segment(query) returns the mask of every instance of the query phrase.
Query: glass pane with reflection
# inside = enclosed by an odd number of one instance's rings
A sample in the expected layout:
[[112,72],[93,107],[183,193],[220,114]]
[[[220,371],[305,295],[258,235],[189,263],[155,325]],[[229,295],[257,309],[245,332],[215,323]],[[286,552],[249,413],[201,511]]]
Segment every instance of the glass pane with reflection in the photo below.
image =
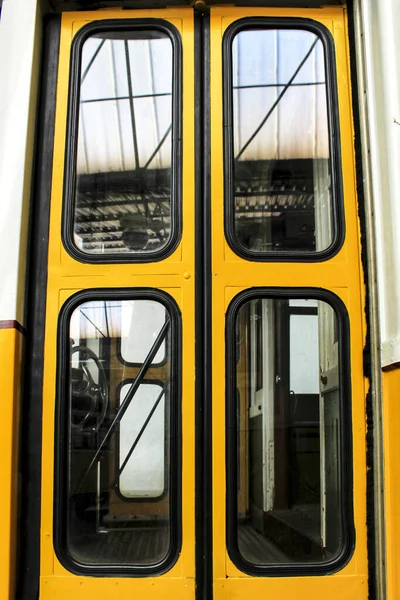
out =
[[331,170],[324,47],[320,38],[310,31],[298,29],[246,29],[236,34],[232,44],[232,62],[233,182],[234,237],[240,248],[253,254],[280,252],[314,252],[326,250],[333,243]]
[[[174,409],[174,392],[171,388],[171,320],[167,308],[157,300],[87,301],[72,312],[70,323],[70,357],[67,434],[68,463],[66,542],[68,554],[78,563],[89,566],[149,566],[162,562],[169,554],[171,547],[171,485],[176,486],[176,481],[171,482],[171,420]],[[148,323],[148,335],[132,339],[138,327],[137,319]],[[130,351],[134,362],[128,363],[122,360],[121,347],[128,356]],[[154,321],[154,313],[160,317]]]
[[243,560],[255,566],[269,566],[300,563],[322,563],[336,559],[343,550],[343,536],[341,474],[343,469],[341,451],[341,414],[339,394],[339,375],[338,344],[335,335],[337,317],[332,307],[326,302],[308,299],[278,299],[260,297],[245,302],[238,311],[236,322],[236,398],[230,400],[235,403],[238,472],[236,530],[237,547]]
[[98,33],[84,41],[81,57],[76,176],[74,211],[74,243],[80,251],[93,255],[151,255],[163,249],[171,238],[171,184],[173,124],[173,52],[171,38],[160,30],[143,29],[131,31]]

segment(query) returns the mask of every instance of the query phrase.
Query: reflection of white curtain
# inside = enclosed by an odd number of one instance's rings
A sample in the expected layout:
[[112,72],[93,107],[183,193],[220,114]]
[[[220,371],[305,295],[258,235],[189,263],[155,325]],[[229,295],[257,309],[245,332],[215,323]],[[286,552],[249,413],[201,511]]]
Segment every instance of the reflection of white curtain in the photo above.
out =
[[328,159],[314,159],[313,163],[314,177],[314,192],[315,214],[315,224],[316,250],[319,251],[328,248],[332,241],[332,222],[331,205],[331,186],[330,167]]
[[[119,488],[122,495],[127,498],[144,497],[158,497],[164,492],[165,466],[165,400],[162,398],[129,460],[119,478]],[[119,466],[122,466],[133,444],[142,428],[162,390],[161,385],[148,383],[140,385],[133,400],[128,407],[121,421],[119,433]],[[132,384],[124,384],[121,389],[120,404],[122,403]]]
[[[136,140],[139,163],[141,167],[148,161],[171,125],[172,105],[172,45],[169,37],[154,39],[127,39],[129,63],[129,74],[133,97],[131,97],[128,82],[127,60],[124,40],[104,40],[94,37],[88,39],[83,45],[81,71],[85,76],[81,84],[80,97],[77,168],[78,174],[132,170],[136,168],[134,144]],[[151,161],[151,168],[168,168],[171,163],[171,133]],[[131,107],[133,107],[135,118],[135,141],[133,134],[131,115]]]
[[234,39],[232,51],[233,64],[232,69],[234,91],[233,96],[234,152],[236,156],[265,118],[269,110],[273,108],[271,115],[243,153],[242,160],[248,160],[319,158],[329,158],[329,143],[326,95],[324,49],[321,40],[317,42],[287,90],[285,88],[316,41],[316,35],[306,30],[252,30],[240,32]]

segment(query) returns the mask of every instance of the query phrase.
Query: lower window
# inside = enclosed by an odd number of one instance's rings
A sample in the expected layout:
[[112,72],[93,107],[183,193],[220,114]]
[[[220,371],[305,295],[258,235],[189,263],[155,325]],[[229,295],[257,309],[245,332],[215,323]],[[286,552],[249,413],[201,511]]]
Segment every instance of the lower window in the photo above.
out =
[[228,481],[227,544],[232,559],[243,571],[261,575],[284,570],[288,574],[326,572],[340,568],[349,559],[354,542],[352,512],[351,461],[351,403],[349,373],[349,345],[347,313],[341,301],[331,293],[309,290],[300,291],[252,289],[236,298],[229,308],[227,320],[227,382],[227,477]]
[[[178,554],[180,542],[179,509],[180,394],[178,381],[180,345],[179,341],[180,315],[175,303],[164,293],[141,289],[134,293],[101,291],[79,294],[68,301],[61,314],[59,332],[59,382],[56,433],[55,508],[55,547],[61,561],[71,570],[102,574],[129,571],[146,574],[164,571],[172,565]],[[128,363],[123,359],[122,348],[125,355],[134,357],[134,362]]]

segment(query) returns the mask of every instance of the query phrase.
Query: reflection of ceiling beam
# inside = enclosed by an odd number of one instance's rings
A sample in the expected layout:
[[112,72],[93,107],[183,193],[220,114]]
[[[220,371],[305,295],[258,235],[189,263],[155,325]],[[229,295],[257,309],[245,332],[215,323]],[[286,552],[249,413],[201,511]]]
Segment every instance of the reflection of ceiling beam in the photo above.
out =
[[[147,197],[147,201],[158,201],[160,197],[166,201],[170,199],[171,173],[171,168],[119,171],[113,171],[98,173],[78,175],[78,201],[82,206],[86,203],[91,204],[95,199],[99,204],[107,196],[120,194],[126,196],[129,202],[142,201]],[[237,193],[241,188],[244,192],[257,190],[270,193],[284,189],[297,190],[292,193],[308,191],[306,192],[313,193],[313,158],[297,159],[242,160],[234,163],[234,183]],[[135,201],[134,196],[138,196]]]
[[124,100],[129,100],[130,98],[134,99],[142,99],[151,98],[149,99],[160,97],[170,96],[173,95],[169,92],[163,92],[165,93],[143,94],[138,94],[131,96],[120,96],[101,98],[97,98],[82,100],[80,100],[80,104],[85,104],[101,102],[114,102]]
[[[128,214],[130,214],[125,210],[121,210],[125,207],[122,206],[122,209],[118,212],[99,214],[94,215],[92,214],[84,214],[80,213],[75,219],[75,223],[84,225],[90,223],[103,223],[116,222]],[[163,214],[163,218],[168,215]]]
[[[274,83],[272,84],[256,84],[244,85],[232,86],[232,90],[252,89],[265,88],[276,88],[285,87],[289,84],[285,83]],[[308,82],[292,83],[290,87],[304,87],[318,85],[324,85],[326,84],[325,80],[320,82]]]
[[277,190],[272,189],[254,190],[243,191],[239,189],[234,193],[235,199],[242,198],[265,198],[269,201],[276,202],[276,197],[283,196],[290,196],[294,199],[297,198],[299,199],[304,196],[308,192],[305,190],[293,190],[290,186],[287,190],[283,189]]
[[[94,209],[99,209],[115,207],[133,206],[140,207],[146,205],[152,204],[161,206],[164,203],[168,204],[170,200],[170,193],[166,192],[163,194],[152,195],[150,196],[145,193],[141,196],[133,197],[129,194],[125,195],[114,195],[111,191],[111,193],[96,197],[93,194],[93,197],[83,199],[79,198],[77,204],[77,210]],[[124,212],[130,212],[125,210]]]
[[[171,206],[170,169],[150,169],[145,170],[101,173],[79,176],[79,189],[75,211],[75,233],[81,240],[83,250],[98,252],[109,251],[118,252],[126,252],[127,248],[122,239],[124,229],[123,219],[134,214],[151,215],[144,227],[148,233],[147,250],[153,250],[164,244],[169,235],[171,224]],[[314,202],[314,159],[297,159],[283,160],[271,160],[239,161],[235,163],[234,209],[238,220],[242,222],[259,222],[269,219],[275,221],[280,218],[289,219],[312,217],[315,211]],[[162,223],[162,232],[153,225]]]
[[81,77],[81,85],[85,80],[94,62],[105,43],[106,39],[103,39],[99,44],[88,63]]
[[171,176],[171,168],[156,169],[121,171],[113,171],[100,173],[84,174],[78,174],[78,185],[79,195],[86,194],[94,196],[100,193],[116,193],[139,194],[143,196],[147,193],[154,191],[169,189]]

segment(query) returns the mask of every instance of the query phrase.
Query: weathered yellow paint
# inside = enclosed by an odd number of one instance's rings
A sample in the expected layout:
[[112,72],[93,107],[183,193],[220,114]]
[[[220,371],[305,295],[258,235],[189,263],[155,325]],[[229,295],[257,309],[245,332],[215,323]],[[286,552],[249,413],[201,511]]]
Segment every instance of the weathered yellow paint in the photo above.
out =
[[384,446],[385,507],[386,535],[387,600],[397,600],[400,596],[400,572],[398,566],[398,558],[400,550],[400,445],[399,441],[400,415],[399,391],[400,387],[400,368],[382,374],[383,402]]
[[[320,599],[331,600],[363,600],[367,598],[365,414],[366,385],[363,377],[362,352],[365,336],[364,305],[356,195],[346,14],[344,8],[304,9],[277,9],[213,7],[211,11],[211,129],[213,329],[213,533],[214,599],[219,600],[243,600],[251,596],[288,597],[298,600]],[[51,203],[43,403],[42,515],[41,526],[41,600],[94,598],[104,600],[110,598],[193,599],[195,591],[194,534],[194,342],[195,338],[194,325],[194,80],[193,13],[190,8],[144,11],[105,10],[93,12],[65,13],[62,20],[56,118],[53,182]],[[225,544],[225,314],[230,301],[242,290],[253,286],[316,287],[331,290],[343,299],[350,316],[353,419],[354,514],[356,531],[356,549],[348,565],[338,573],[323,577],[278,578],[250,577],[237,569],[227,556]],[[98,578],[77,576],[69,572],[58,562],[53,549],[53,515],[54,421],[57,319],[61,306],[76,290],[99,288],[152,287],[162,289],[176,299],[183,316],[183,358],[182,381],[183,389],[182,552],[175,566],[161,577],[140,578]],[[245,261],[235,255],[225,242],[223,218],[222,57],[221,42],[224,31],[235,20],[246,16],[285,16],[306,17],[323,23],[331,32],[335,40],[340,116],[342,164],[345,202],[346,240],[340,252],[328,262],[309,264],[265,264]],[[94,265],[78,263],[67,254],[60,239],[70,49],[73,36],[86,22],[102,19],[145,18],[162,18],[174,24],[181,34],[183,47],[183,237],[177,249],[165,260],[150,264]]]
[[0,598],[6,600],[15,600],[16,574],[16,561],[18,530],[17,524],[18,490],[18,473],[19,413],[21,385],[21,374],[23,343],[23,335],[14,328],[8,328],[0,330],[0,361],[1,419],[2,428],[0,439],[0,467],[2,475],[2,484],[0,498],[0,513],[2,517],[2,529],[0,545]]
[[[306,577],[294,578],[269,578],[268,583],[268,597],[295,600],[321,600],[321,598],[351,599],[367,598],[368,594],[367,576],[353,576]],[[266,593],[265,583],[259,578],[250,578],[246,579],[231,577],[227,579],[215,581],[215,592],[214,596],[220,600],[238,600],[263,597]]]
[[[365,327],[363,307],[364,289],[360,261],[360,240],[355,183],[355,173],[348,51],[346,37],[347,23],[344,8],[299,9],[239,8],[238,7],[211,7],[211,154],[213,318],[213,454],[215,458],[213,468],[213,532],[214,548],[213,563],[215,583],[214,600],[243,600],[250,597],[280,597],[307,600],[323,597],[327,600],[362,600],[367,598],[366,506],[365,411],[366,383],[363,376],[362,353],[365,336]],[[251,577],[239,571],[231,561],[226,551],[225,500],[225,314],[230,301],[244,289],[257,286],[298,287],[308,286],[327,289],[337,294],[344,302],[350,316],[353,429],[354,516],[356,533],[356,547],[350,562],[338,573],[323,577],[277,578]],[[222,64],[221,39],[226,28],[236,20],[246,16],[305,17],[323,23],[332,34],[335,42],[339,105],[346,230],[346,240],[341,250],[333,259],[320,263],[260,263],[247,261],[236,256],[225,241],[223,215],[224,184],[223,179],[223,149]]]
[[130,600],[134,597],[149,600],[169,600],[177,598],[184,600],[193,600],[195,583],[193,578],[180,578],[176,579],[170,578],[143,578],[135,581],[134,589],[131,580],[124,578],[114,579],[74,577],[50,577],[41,579],[40,598],[50,598],[58,600],[70,600],[72,596],[77,599],[101,599]]
[[[87,22],[105,19],[161,18],[174,24],[181,34],[184,58],[183,73],[183,109],[185,115],[192,115],[194,103],[194,83],[193,12],[190,8],[143,11],[102,10],[94,12],[64,13],[62,19],[59,71],[57,94],[54,162],[51,203],[45,351],[44,358],[42,492],[41,542],[41,575],[40,600],[69,599],[73,594],[78,600],[85,598],[107,599],[114,596],[122,600],[135,597],[188,599],[194,597],[194,390],[194,229],[194,125],[192,117],[183,121],[183,196],[185,200],[183,210],[184,230],[180,245],[170,257],[157,263],[114,265],[90,265],[77,262],[66,253],[60,238],[69,69],[71,42],[74,34]],[[144,578],[101,578],[77,576],[66,570],[58,561],[53,549],[53,512],[54,422],[57,320],[59,312],[65,300],[78,290],[101,288],[138,288],[142,287],[162,289],[176,299],[183,316],[183,346],[182,415],[183,443],[182,488],[183,492],[182,517],[183,540],[181,553],[174,567],[163,576]]]

